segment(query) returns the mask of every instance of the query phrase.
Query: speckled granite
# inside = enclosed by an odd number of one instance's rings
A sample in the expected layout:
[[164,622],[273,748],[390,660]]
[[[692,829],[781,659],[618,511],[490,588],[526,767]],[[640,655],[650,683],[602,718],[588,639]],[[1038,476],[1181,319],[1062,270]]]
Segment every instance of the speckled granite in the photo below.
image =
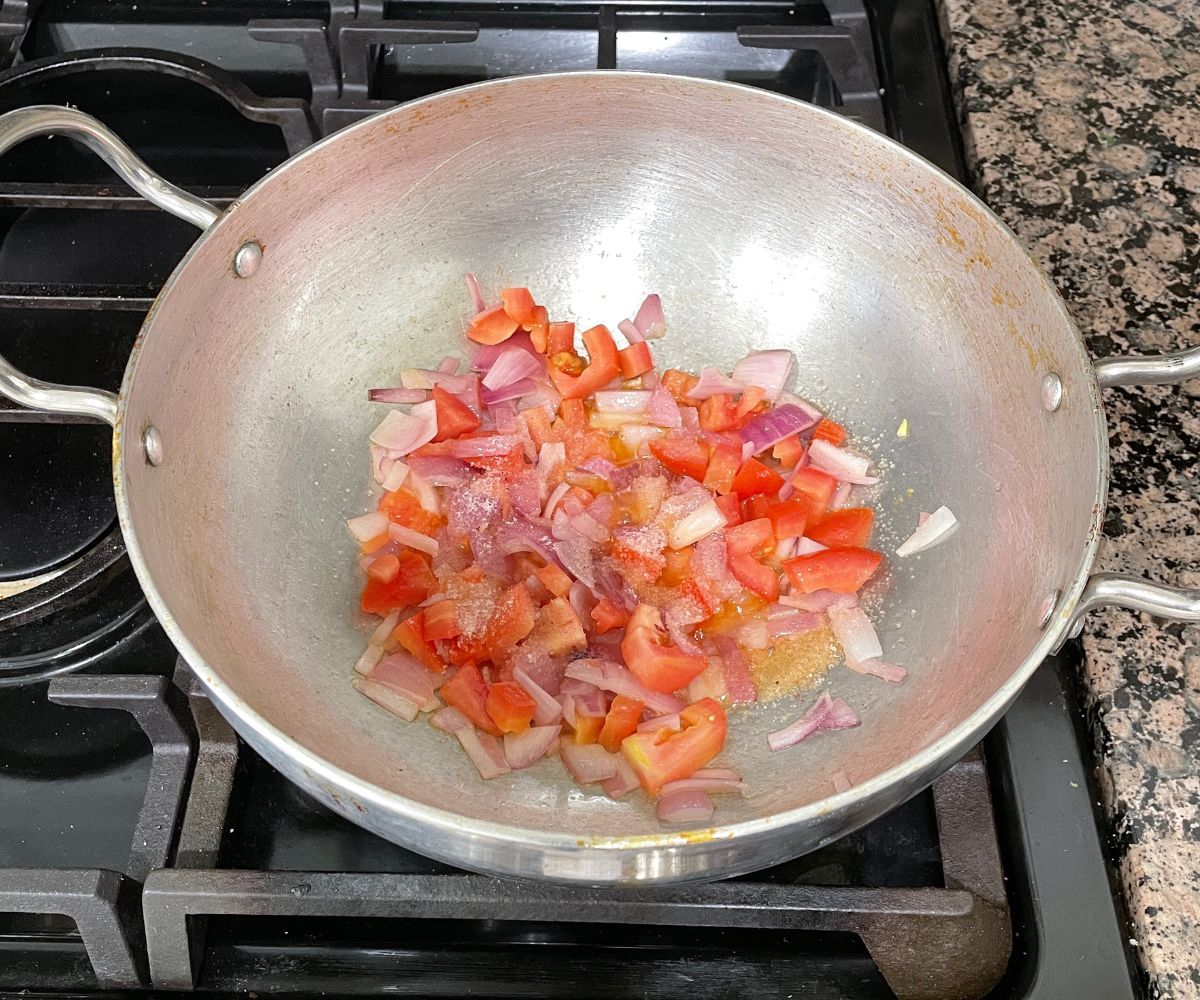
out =
[[[942,0],[943,30],[975,188],[1018,234],[1060,289],[1095,356],[1174,349],[1200,342],[1200,292],[1196,280],[1200,241],[1200,4],[1153,0]],[[1101,783],[1117,847],[1118,864],[1151,997],[1200,998],[1200,628],[1157,623],[1144,616],[1110,610],[1093,615],[1084,630],[1086,707],[1102,757]],[[1112,440],[1113,484],[1100,568],[1135,572],[1181,585],[1200,587],[1200,478],[1200,379],[1187,385],[1111,391],[1105,396]]]

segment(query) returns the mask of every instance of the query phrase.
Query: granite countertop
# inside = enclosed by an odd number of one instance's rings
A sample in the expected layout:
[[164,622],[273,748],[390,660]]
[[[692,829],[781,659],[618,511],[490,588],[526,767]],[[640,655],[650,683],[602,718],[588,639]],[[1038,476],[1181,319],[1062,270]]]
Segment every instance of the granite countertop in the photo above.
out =
[[[1200,5],[1157,0],[942,0],[943,31],[973,185],[986,202],[1011,226],[1062,293],[1094,356],[1173,350],[1200,342],[1200,289],[1195,282],[1200,251]],[[1084,629],[1086,710],[1101,762],[1100,781],[1138,954],[1151,997],[1200,997],[1200,627],[1169,624],[1134,613],[1110,610],[1091,615]],[[1112,489],[1098,569],[1132,572],[1178,585],[1200,588],[1200,541],[1195,537],[1200,513],[1200,383],[1199,378],[1181,386],[1109,390],[1105,395],[1112,449]]]

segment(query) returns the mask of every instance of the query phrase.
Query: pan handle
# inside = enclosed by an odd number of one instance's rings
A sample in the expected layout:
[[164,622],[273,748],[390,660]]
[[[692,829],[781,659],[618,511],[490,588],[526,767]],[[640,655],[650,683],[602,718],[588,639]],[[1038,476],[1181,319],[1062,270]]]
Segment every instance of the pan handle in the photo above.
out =
[[[1200,590],[1173,587],[1152,582],[1136,575],[1115,573],[1098,573],[1090,576],[1077,603],[1070,613],[1070,624],[1065,635],[1077,635],[1085,616],[1091,611],[1108,606],[1118,606],[1144,612],[1173,621],[1200,622]],[[1101,359],[1095,363],[1095,374],[1099,386],[1104,388],[1134,385],[1171,384],[1200,376],[1200,346],[1181,351],[1153,356],[1126,356]]]
[[[204,230],[213,224],[222,214],[206,202],[168,182],[150,169],[123,141],[95,118],[71,108],[49,105],[19,108],[0,116],[0,155],[27,139],[44,135],[65,135],[93,150],[131,187],[154,205]],[[109,391],[82,387],[55,385],[24,375],[0,355],[0,394],[21,405],[45,411],[87,417],[115,425],[117,412],[117,396]]]

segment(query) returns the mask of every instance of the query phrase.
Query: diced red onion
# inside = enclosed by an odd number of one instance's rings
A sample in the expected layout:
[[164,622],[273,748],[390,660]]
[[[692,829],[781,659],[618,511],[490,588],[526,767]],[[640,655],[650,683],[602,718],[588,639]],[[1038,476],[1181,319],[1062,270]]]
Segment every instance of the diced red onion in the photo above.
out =
[[689,703],[693,703],[707,697],[711,697],[719,700],[725,698],[728,693],[722,665],[719,658],[710,658],[709,664],[701,673],[688,684],[686,692]]
[[475,274],[469,272],[465,274],[465,281],[475,315],[487,309],[483,294]]
[[374,388],[368,389],[368,401],[396,404],[413,404],[425,401],[428,397],[427,391],[423,389],[398,387],[389,388]]
[[398,410],[389,411],[381,422],[370,435],[371,442],[401,456],[432,441],[437,432],[436,407],[432,400],[414,405],[408,413]]
[[645,338],[634,322],[629,320],[621,320],[618,324],[618,328],[625,336],[628,344],[632,345],[644,341]]
[[596,581],[591,549],[586,539],[577,534],[554,543],[554,550],[566,571],[590,588],[594,588]]
[[399,489],[404,483],[409,473],[409,466],[398,459],[393,461],[381,485],[386,492],[393,492]]
[[453,355],[447,355],[438,366],[437,371],[442,374],[448,374],[452,375],[457,373],[460,363],[459,358]]
[[650,403],[651,393],[645,390],[603,390],[595,393],[593,397],[597,412],[607,414],[641,414],[646,412]]
[[556,743],[561,732],[561,725],[540,725],[530,727],[522,734],[506,734],[503,739],[504,754],[508,767],[514,770],[518,770],[528,767],[546,755]]
[[957,520],[951,511],[944,505],[936,509],[897,550],[897,555],[903,557],[921,552],[943,541],[957,525]]
[[438,370],[411,368],[402,370],[401,377],[401,383],[406,388],[429,390],[436,385],[448,392],[456,395],[468,391],[473,385],[472,376],[445,373]]
[[792,557],[795,553],[799,541],[795,538],[783,538],[775,545],[774,555],[776,560],[781,562]]
[[689,778],[672,781],[663,785],[662,794],[666,796],[679,792],[692,791],[710,794],[744,794],[748,787],[743,781],[715,778],[698,778],[694,776]]
[[674,713],[659,715],[640,723],[636,730],[640,732],[651,732],[666,728],[676,731],[680,729],[681,723],[680,714]]
[[536,375],[544,370],[543,363],[520,347],[507,346],[499,354],[482,379],[483,389],[495,391]]
[[494,457],[506,455],[522,444],[521,438],[515,435],[498,435],[487,437],[455,440],[451,446],[451,452],[454,457],[464,459],[479,457]]
[[860,721],[850,707],[841,699],[833,700],[827,691],[822,693],[814,705],[802,717],[783,729],[768,735],[768,745],[772,751],[778,751],[796,744],[822,729],[831,730],[849,728],[859,725]]
[[490,779],[510,772],[511,768],[506,761],[503,746],[494,736],[471,728],[456,731],[455,735],[483,778]]
[[410,468],[410,474],[408,478],[408,485],[417,496],[420,506],[427,512],[440,516],[442,512],[441,498],[437,491],[425,478],[414,471]]
[[716,767],[698,769],[690,776],[693,778],[710,778],[734,781],[741,781],[741,777],[738,771],[731,768]]
[[841,481],[835,491],[830,502],[830,509],[836,510],[841,509],[848,505],[853,490],[854,484],[847,481]]
[[562,706],[560,702],[536,683],[522,667],[516,667],[513,672],[513,678],[530,696],[535,702],[534,722],[539,726],[548,727],[558,722],[562,715]]
[[438,541],[433,538],[399,524],[392,523],[388,529],[389,537],[394,541],[432,556],[436,556],[438,552]]
[[657,803],[656,814],[663,823],[689,823],[706,821],[712,817],[713,805],[710,798],[704,792],[685,790],[663,796]]
[[609,531],[586,513],[581,513],[569,519],[570,527],[592,543],[601,544],[607,541],[610,536]]
[[639,781],[636,774],[620,752],[612,756],[616,773],[612,778],[601,780],[601,787],[605,794],[614,799],[619,799],[639,787]]
[[414,721],[419,713],[419,707],[409,699],[386,686],[362,676],[356,675],[352,680],[352,686],[361,693],[380,706],[398,717],[408,722]]
[[695,623],[684,620],[691,617],[682,610],[678,601],[673,601],[663,609],[663,620],[669,635],[674,643],[683,652],[690,655],[703,655],[704,650],[694,639],[691,634],[692,630],[688,626]]
[[539,406],[544,408],[552,418],[561,403],[561,396],[553,386],[547,382],[535,381],[536,389],[521,397],[518,403],[518,410],[522,412]]
[[726,519],[710,496],[706,501],[695,510],[681,518],[672,526],[668,535],[668,543],[672,549],[679,549],[692,544],[726,525]]
[[493,345],[484,345],[479,347],[472,359],[471,366],[474,370],[481,372],[487,372],[497,361],[502,354],[511,349],[518,348],[533,356],[540,364],[544,364],[544,359],[533,345],[529,334],[523,331],[518,331],[501,343]]
[[542,514],[543,518],[550,518],[561,500],[570,490],[570,484],[563,482],[558,485],[550,494],[548,498]]
[[796,406],[813,418],[813,427],[822,418],[823,414],[821,410],[809,401],[792,393],[786,392],[780,393],[779,400],[780,404],[788,404]]
[[641,684],[630,671],[618,664],[595,658],[574,660],[566,666],[566,676],[581,680],[607,691],[639,700],[650,710],[660,714],[678,713],[686,706],[672,695],[655,692]]
[[381,645],[369,644],[360,656],[354,665],[355,674],[368,675],[373,667],[377,664],[384,654],[383,649]]
[[347,526],[352,536],[360,543],[365,543],[387,532],[390,521],[387,514],[381,511],[374,511],[367,514],[358,516],[347,521]]
[[858,606],[858,601],[856,595],[850,594],[841,594],[828,590],[820,590],[805,594],[796,594],[780,595],[779,603],[808,612],[824,612],[833,607],[842,607],[849,608]]
[[762,650],[767,648],[772,644],[767,622],[760,619],[753,619],[744,623],[737,631],[737,642],[744,650]]
[[687,394],[689,399],[703,400],[718,394],[738,394],[745,390],[745,384],[728,377],[715,368],[709,367],[703,367],[700,373],[699,381]]
[[769,637],[774,639],[806,633],[820,627],[823,623],[823,618],[819,613],[803,612],[793,608],[787,608],[794,614],[769,619],[766,624]]
[[751,703],[757,701],[757,693],[746,656],[736,643],[729,636],[718,636],[713,639],[720,655],[729,697],[734,704]]
[[839,794],[849,790],[852,787],[852,783],[844,770],[839,770],[834,772],[831,778],[835,792]]
[[846,658],[846,666],[859,673],[877,677],[891,683],[902,683],[907,675],[907,671],[904,667],[875,658],[859,661]]
[[767,400],[773,403],[777,400],[791,372],[793,364],[793,356],[791,350],[781,349],[753,351],[735,365],[731,375],[734,380],[763,389]]
[[388,613],[374,631],[369,640],[370,644],[382,647],[388,640],[399,622],[402,609],[397,608]]
[[831,625],[847,659],[859,662],[882,657],[882,650],[875,629],[861,608],[845,608],[831,607],[828,612]]
[[564,765],[578,783],[587,784],[603,781],[614,777],[617,772],[614,757],[597,744],[576,744],[572,741],[565,739],[560,742],[560,751]]
[[793,554],[796,556],[801,556],[813,554],[824,550],[828,547],[807,537],[801,537],[795,540],[795,546]]
[[447,706],[435,712],[430,718],[431,725],[440,730],[452,734],[464,729],[469,729],[472,725],[469,719],[455,707]]
[[471,470],[462,460],[448,456],[410,457],[409,467],[434,487],[455,487],[464,484],[471,475]]
[[498,404],[520,399],[527,396],[537,390],[538,384],[533,378],[523,378],[500,389],[492,390],[484,388],[481,394],[482,402],[489,408],[494,407]]
[[660,384],[651,392],[648,406],[646,411],[647,417],[651,423],[659,427],[675,429],[682,426],[683,419],[679,405],[670,392]]
[[776,444],[793,434],[800,433],[815,425],[818,420],[794,404],[782,404],[760,414],[739,431],[744,441],[753,445],[754,449],[753,453],[758,454],[771,448]]
[[868,485],[878,481],[875,477],[866,476],[870,463],[868,459],[854,454],[823,439],[814,439],[808,449],[809,458],[813,465],[844,481],[859,484]]
[[383,685],[407,698],[419,707],[427,705],[434,699],[436,687],[434,675],[421,664],[405,652],[397,651],[381,659],[367,676],[372,681]]
[[649,442],[663,437],[666,433],[665,429],[638,424],[627,424],[619,429],[619,435],[622,441],[630,450],[643,457],[649,454]]
[[655,292],[646,297],[635,315],[634,324],[645,339],[652,340],[665,336],[667,325],[660,296]]

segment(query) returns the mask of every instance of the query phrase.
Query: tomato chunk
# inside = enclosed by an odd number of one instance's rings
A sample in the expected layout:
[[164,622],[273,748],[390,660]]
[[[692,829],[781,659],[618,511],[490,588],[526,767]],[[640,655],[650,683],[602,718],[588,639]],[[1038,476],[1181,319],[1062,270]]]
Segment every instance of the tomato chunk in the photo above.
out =
[[702,483],[705,487],[723,495],[733,492],[733,487],[741,462],[741,450],[729,444],[721,443],[713,449]]
[[614,604],[609,598],[605,597],[600,600],[591,611],[591,617],[595,623],[597,635],[601,635],[613,629],[623,627],[629,620],[629,614]]
[[546,565],[536,570],[535,574],[546,589],[557,597],[567,597],[573,582],[571,577],[555,564],[547,563]]
[[510,651],[519,642],[528,636],[535,626],[535,610],[528,589],[521,583],[508,588],[501,596],[492,612],[485,629],[484,642],[491,657],[495,659]]
[[625,378],[634,378],[644,374],[655,366],[649,345],[645,342],[637,342],[619,351],[619,362],[621,374]]
[[785,470],[794,468],[804,453],[804,447],[797,434],[792,434],[775,444],[772,450],[772,455]]
[[473,664],[468,664],[459,668],[453,676],[443,684],[440,690],[441,696],[446,703],[456,708],[470,719],[475,726],[493,735],[500,735],[500,731],[487,711],[488,685],[477,667]]
[[714,432],[721,432],[734,429],[737,423],[737,411],[731,395],[722,393],[717,393],[700,402],[699,415],[700,424],[703,429]]
[[829,548],[822,551],[788,560],[782,564],[792,582],[794,589],[801,593],[809,593],[819,590],[826,589],[841,593],[853,593],[858,591],[877,570],[883,558],[882,554],[863,548]]
[[705,698],[687,707],[680,714],[681,727],[677,732],[665,728],[646,732],[636,732],[622,740],[621,751],[648,795],[656,796],[667,782],[684,779],[712,761],[723,748],[727,726],[726,714],[720,703],[711,698]]
[[826,417],[822,417],[817,424],[813,432],[813,439],[823,439],[836,446],[841,446],[846,437],[846,430],[842,425]]
[[617,695],[610,706],[597,740],[609,753],[616,753],[620,751],[621,742],[628,736],[635,732],[640,722],[644,707],[643,701],[623,695]]
[[804,534],[811,505],[804,500],[790,499],[770,505],[765,513],[771,524],[776,538],[780,540],[800,536]]
[[699,439],[689,438],[671,438],[664,440],[652,440],[649,444],[650,451],[668,471],[700,481],[704,479],[709,459],[708,449]]
[[687,394],[698,384],[699,380],[696,376],[674,369],[667,369],[660,378],[661,383],[674,397],[678,403],[691,405],[695,405],[696,401],[689,399]]
[[442,673],[445,669],[445,664],[437,654],[430,640],[424,635],[424,612],[419,612],[398,624],[391,634],[390,640],[400,646],[423,665],[435,673]]
[[784,483],[783,478],[775,471],[754,458],[748,458],[740,467],[732,483],[732,491],[743,497],[758,495],[776,495]]
[[470,322],[467,333],[468,338],[477,343],[488,345],[498,344],[511,337],[518,327],[518,322],[510,317],[501,304],[478,313]]
[[363,612],[384,615],[394,609],[415,605],[426,599],[437,585],[437,581],[424,557],[411,549],[406,549],[397,555],[400,566],[396,577],[387,583],[368,578],[361,595],[360,605]]
[[818,469],[807,466],[796,470],[789,480],[795,491],[795,496],[808,500],[810,516],[820,514],[827,510],[838,484],[834,477]]
[[658,609],[645,604],[639,604],[631,617],[621,644],[622,655],[628,667],[642,684],[658,692],[669,693],[684,687],[704,670],[708,663],[707,656],[686,654],[667,638]]
[[488,688],[485,705],[486,712],[498,729],[505,733],[521,733],[528,729],[536,710],[536,704],[530,695],[516,681],[497,681]]
[[549,356],[560,353],[573,352],[575,326],[574,322],[555,322],[549,324],[545,353]]
[[582,399],[601,389],[619,374],[620,370],[617,348],[610,332],[602,325],[597,325],[586,331],[582,336],[589,355],[589,364],[579,375],[571,375],[552,364],[548,369],[552,382],[564,399]]
[[478,429],[481,423],[480,419],[467,405],[440,386],[435,385],[432,391],[438,429],[433,441],[443,441],[455,438]]
[[451,639],[461,634],[461,628],[459,624],[457,614],[458,606],[455,600],[442,600],[425,609],[423,621],[424,637],[428,642]]
[[443,522],[438,516],[427,511],[422,507],[416,494],[404,487],[395,491],[384,493],[379,502],[379,509],[388,515],[390,521],[426,535],[433,535]]
[[831,548],[855,547],[860,548],[865,546],[869,540],[873,524],[874,512],[871,508],[846,508],[827,513],[814,520],[807,528],[805,532],[809,538]]
[[536,319],[536,305],[529,289],[523,287],[503,288],[500,294],[502,306],[507,316],[521,326],[526,327],[532,326]]
[[726,529],[727,556],[730,572],[742,585],[770,601],[775,600],[779,594],[779,580],[776,571],[760,562],[758,557],[770,549],[773,537],[771,522],[764,517]]

